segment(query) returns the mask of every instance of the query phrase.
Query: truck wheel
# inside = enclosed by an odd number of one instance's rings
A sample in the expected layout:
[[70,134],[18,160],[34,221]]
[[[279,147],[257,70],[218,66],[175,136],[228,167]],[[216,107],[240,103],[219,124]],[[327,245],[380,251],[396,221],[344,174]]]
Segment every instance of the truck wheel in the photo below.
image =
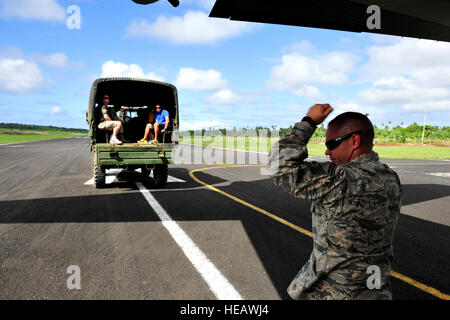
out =
[[92,160],[92,166],[94,178],[94,184],[96,188],[99,188],[104,186],[105,184],[105,178],[106,174],[105,173],[105,169],[102,169],[96,162],[94,158]]
[[99,188],[105,186],[105,171],[101,169],[101,167],[95,164],[94,167],[94,184],[96,188]]
[[156,165],[153,171],[153,176],[154,182],[157,187],[161,187],[165,185],[167,181],[168,175],[168,166],[165,164],[161,165]]

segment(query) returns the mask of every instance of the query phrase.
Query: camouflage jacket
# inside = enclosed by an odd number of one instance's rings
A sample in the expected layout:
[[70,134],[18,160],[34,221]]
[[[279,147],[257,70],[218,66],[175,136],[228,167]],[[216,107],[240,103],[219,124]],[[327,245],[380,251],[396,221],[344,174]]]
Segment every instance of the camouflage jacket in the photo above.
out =
[[[315,129],[308,123],[303,121],[295,124],[292,132],[274,144],[269,155],[269,167],[272,171],[275,184],[297,197],[312,201],[311,209],[312,215],[313,250],[309,259],[296,276],[288,288],[288,294],[294,299],[360,299],[364,298],[375,299],[391,298],[389,279],[391,264],[393,257],[393,237],[401,205],[401,186],[397,174],[386,165],[380,162],[376,152],[362,155],[343,165],[339,165],[329,162],[304,161],[308,156],[306,145]],[[371,275],[367,268],[372,265],[379,266],[381,289],[368,290],[367,281]]]

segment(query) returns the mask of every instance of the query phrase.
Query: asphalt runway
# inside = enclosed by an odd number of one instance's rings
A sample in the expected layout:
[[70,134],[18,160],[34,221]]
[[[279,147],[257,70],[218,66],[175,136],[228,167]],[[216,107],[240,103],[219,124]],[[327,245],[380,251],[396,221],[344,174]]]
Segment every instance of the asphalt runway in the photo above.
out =
[[[293,198],[275,186],[252,155],[233,153],[235,165],[217,164],[178,164],[169,166],[169,181],[163,189],[155,188],[151,178],[136,172],[109,169],[106,188],[95,189],[91,179],[89,138],[70,138],[0,146],[0,299],[250,299],[254,300],[289,299],[285,289],[309,257],[312,249],[310,204],[306,201]],[[415,160],[381,159],[399,173],[403,188],[403,205],[395,236],[392,284],[394,299],[449,299],[450,288],[450,160]],[[72,275],[71,266],[79,268],[80,289],[68,289],[68,283]]]

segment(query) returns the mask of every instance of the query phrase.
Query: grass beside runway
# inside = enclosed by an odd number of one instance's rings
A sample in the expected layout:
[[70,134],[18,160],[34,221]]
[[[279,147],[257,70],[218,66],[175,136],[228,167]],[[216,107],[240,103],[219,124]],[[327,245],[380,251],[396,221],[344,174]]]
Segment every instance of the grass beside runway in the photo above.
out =
[[13,134],[9,134],[1,133],[3,131],[0,131],[0,144],[4,144],[19,143],[36,141],[53,139],[57,139],[73,137],[82,136],[86,136],[86,133],[77,133],[67,132],[63,133],[57,132],[28,132],[24,131],[20,132],[26,134],[19,134],[15,133]]
[[[375,145],[374,151],[378,153],[380,158],[415,159],[450,159],[450,147],[440,147],[428,145],[394,145],[390,146],[380,145]],[[205,137],[202,141],[201,137],[189,140],[182,136],[179,141],[185,143],[212,147],[261,152],[268,152],[272,144],[276,142],[279,138],[262,138],[258,139],[254,137],[224,137],[226,138]],[[307,146],[309,156],[325,156],[325,152],[326,148],[324,144],[311,142]]]
[[[403,159],[450,159],[450,147],[441,147],[425,145],[415,145],[407,146],[403,145],[383,146],[375,145],[373,150],[379,154],[380,158]],[[310,143],[308,146],[309,156],[324,156],[326,148],[324,144],[314,144]]]

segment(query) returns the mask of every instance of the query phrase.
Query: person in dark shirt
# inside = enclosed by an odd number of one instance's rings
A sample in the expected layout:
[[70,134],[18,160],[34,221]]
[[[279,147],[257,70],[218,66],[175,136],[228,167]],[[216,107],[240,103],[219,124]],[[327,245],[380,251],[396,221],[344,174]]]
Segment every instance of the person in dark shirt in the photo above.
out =
[[113,107],[109,105],[110,98],[109,95],[105,94],[102,99],[102,105],[101,110],[102,116],[101,121],[98,126],[99,129],[104,130],[108,130],[113,132],[109,143],[114,144],[123,144],[117,137],[122,127],[122,124],[115,111]]

